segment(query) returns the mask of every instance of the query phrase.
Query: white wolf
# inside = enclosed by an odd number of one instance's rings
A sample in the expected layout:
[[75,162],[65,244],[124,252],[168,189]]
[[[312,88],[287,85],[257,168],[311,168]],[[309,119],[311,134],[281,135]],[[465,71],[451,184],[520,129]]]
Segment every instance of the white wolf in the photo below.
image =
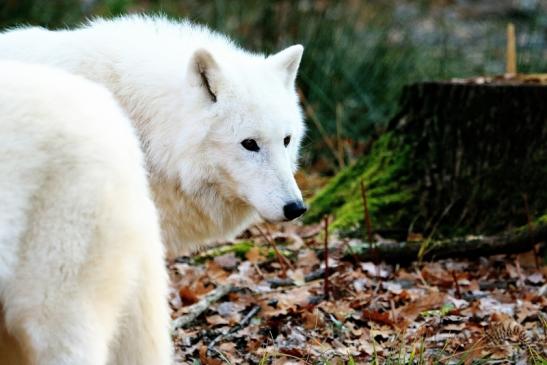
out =
[[171,360],[167,296],[167,279],[158,217],[148,186],[143,156],[134,128],[108,90],[83,78],[41,66],[2,61],[0,67],[0,363],[4,365],[34,364],[47,365],[83,365],[116,364],[167,365]]
[[173,22],[160,17],[129,16],[111,20],[96,20],[77,30],[48,31],[42,28],[26,28],[10,31],[0,36],[0,57],[49,64],[84,76],[107,86],[130,116],[137,129],[146,155],[155,202],[160,211],[163,236],[169,255],[178,254],[199,245],[230,238],[261,218],[268,221],[294,220],[306,210],[293,175],[296,169],[299,146],[304,133],[302,115],[294,85],[303,50],[303,46],[295,45],[269,57],[244,51],[224,36],[188,22]]

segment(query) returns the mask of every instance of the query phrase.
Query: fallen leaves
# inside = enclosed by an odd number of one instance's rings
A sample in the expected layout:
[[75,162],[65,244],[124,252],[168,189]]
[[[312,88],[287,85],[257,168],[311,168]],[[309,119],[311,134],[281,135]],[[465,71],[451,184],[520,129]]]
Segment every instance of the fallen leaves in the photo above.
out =
[[444,304],[447,297],[445,293],[437,292],[432,292],[404,306],[398,310],[399,327],[406,327],[409,323],[414,321],[422,312],[440,307]]
[[380,313],[379,311],[370,311],[365,309],[362,314],[363,319],[368,321],[372,321],[383,325],[388,325],[392,327],[396,326],[395,325],[393,320],[387,312]]
[[210,305],[189,325],[174,332],[178,364],[270,363],[277,364],[369,363],[373,361],[381,363],[400,358],[403,364],[422,358],[428,363],[470,363],[488,358],[501,362],[508,358],[518,361],[533,363],[546,358],[545,345],[547,327],[546,270],[531,265],[533,260],[499,256],[488,259],[454,260],[417,264],[404,268],[390,265],[365,262],[344,261],[343,254],[347,242],[334,236],[329,238],[329,300],[325,300],[323,284],[325,274],[322,228],[287,224],[274,232],[272,227],[263,228],[265,235],[255,230],[248,231],[244,241],[223,247],[194,258],[181,258],[170,264],[172,287],[170,302],[175,320],[187,315],[187,311],[222,286],[231,285],[234,289]]

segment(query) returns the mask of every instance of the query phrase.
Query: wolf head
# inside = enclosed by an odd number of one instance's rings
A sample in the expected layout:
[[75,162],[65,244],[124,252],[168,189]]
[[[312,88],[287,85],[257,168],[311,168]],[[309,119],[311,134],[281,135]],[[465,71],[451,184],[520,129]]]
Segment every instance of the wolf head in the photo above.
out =
[[206,188],[215,191],[219,198],[246,205],[257,212],[260,217],[267,221],[291,220],[303,214],[306,209],[293,175],[297,168],[298,153],[305,127],[294,84],[303,51],[302,45],[295,45],[276,54],[266,57],[242,52],[238,53],[217,51],[213,52],[203,49],[196,50],[189,62],[186,77],[188,94],[184,96],[193,109],[185,112],[191,114],[193,132],[185,135],[192,135],[195,140],[186,142],[198,144],[191,161],[180,167],[181,186],[185,190],[197,195]]

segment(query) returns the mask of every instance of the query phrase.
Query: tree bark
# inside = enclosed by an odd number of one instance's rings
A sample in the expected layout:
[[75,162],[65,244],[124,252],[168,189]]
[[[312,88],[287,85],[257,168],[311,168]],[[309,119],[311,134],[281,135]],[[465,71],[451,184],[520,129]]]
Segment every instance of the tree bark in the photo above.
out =
[[547,212],[547,98],[547,84],[476,84],[441,82],[429,82],[410,85],[403,90],[399,111],[389,124],[386,132],[376,140],[370,152],[350,167],[343,170],[311,201],[306,221],[317,221],[327,214],[335,216],[332,227],[350,236],[363,236],[363,205],[358,184],[362,178],[367,187],[367,195],[372,225],[375,231],[404,232],[396,239],[405,241],[407,232],[421,233],[425,236],[442,237],[489,234],[524,225],[530,217],[539,217]]

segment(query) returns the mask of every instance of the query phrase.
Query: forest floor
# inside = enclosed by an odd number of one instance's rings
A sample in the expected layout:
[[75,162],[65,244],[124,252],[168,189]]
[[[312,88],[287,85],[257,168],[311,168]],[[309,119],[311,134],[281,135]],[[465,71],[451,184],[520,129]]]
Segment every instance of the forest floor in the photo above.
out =
[[[328,270],[325,269],[324,244],[324,229],[323,225],[305,226],[285,224],[277,226],[254,227],[233,243],[203,251],[191,257],[180,257],[169,264],[172,286],[170,302],[174,324],[191,314],[198,315],[196,319],[173,330],[177,361],[182,364],[506,364],[547,364],[547,266],[539,265],[533,253],[517,255],[417,263],[407,266],[358,261],[347,255],[348,240],[332,235],[328,238]],[[219,294],[202,313],[196,308],[215,295]]]

